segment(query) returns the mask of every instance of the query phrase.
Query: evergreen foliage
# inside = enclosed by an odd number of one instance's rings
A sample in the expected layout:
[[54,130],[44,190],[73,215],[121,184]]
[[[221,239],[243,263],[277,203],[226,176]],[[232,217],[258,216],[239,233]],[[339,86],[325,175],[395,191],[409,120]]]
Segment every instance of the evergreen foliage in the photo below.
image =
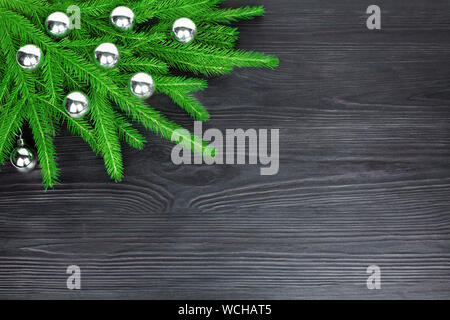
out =
[[[0,0],[0,164],[5,164],[15,144],[20,128],[26,124],[30,127],[36,147],[44,186],[51,189],[58,181],[58,169],[53,141],[59,126],[64,125],[73,133],[83,138],[98,155],[102,156],[108,173],[114,181],[120,181],[123,176],[121,140],[137,149],[142,149],[146,140],[131,123],[136,122],[167,139],[173,138],[174,131],[181,127],[167,119],[154,107],[135,97],[126,88],[129,80],[136,72],[146,72],[154,78],[157,92],[168,96],[194,119],[204,121],[209,118],[209,114],[191,92],[206,89],[207,83],[203,79],[174,76],[170,73],[176,69],[200,75],[221,75],[231,72],[234,67],[263,67],[272,68],[278,65],[278,58],[254,52],[247,52],[233,49],[238,38],[238,30],[228,24],[243,19],[250,19],[265,14],[262,7],[244,7],[236,9],[220,9],[221,0],[74,0],[66,1],[34,0]],[[58,11],[66,12],[70,5],[76,5],[81,8],[81,29],[74,29],[63,39],[53,38],[47,34],[44,25],[46,18],[52,13]],[[90,99],[91,109],[89,116],[79,119],[73,119],[67,114],[63,105],[64,96],[74,90],[86,93]],[[121,54],[118,66],[110,70],[101,69],[93,62],[93,50],[102,42],[111,42],[117,45]],[[196,22],[198,29],[197,39],[189,44],[178,43],[171,36],[172,21],[186,16]],[[26,44],[34,44],[43,51],[43,60],[39,68],[32,71],[22,69],[16,62],[17,49]],[[114,8],[123,5],[130,7],[135,13],[138,25],[128,32],[117,31],[110,24],[109,15]],[[188,146],[198,152],[207,153],[213,152],[205,143],[194,135],[179,137]]]

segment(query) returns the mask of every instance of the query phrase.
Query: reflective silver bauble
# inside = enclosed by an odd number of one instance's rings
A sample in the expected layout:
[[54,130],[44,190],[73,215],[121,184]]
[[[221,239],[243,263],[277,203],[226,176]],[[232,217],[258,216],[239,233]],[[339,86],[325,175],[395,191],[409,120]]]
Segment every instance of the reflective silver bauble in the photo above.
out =
[[172,29],[175,39],[182,43],[188,43],[192,41],[195,37],[197,32],[197,28],[194,22],[191,20],[187,18],[180,18],[174,22]]
[[22,47],[18,50],[18,52],[16,58],[18,63],[22,68],[29,69],[33,69],[37,68],[41,61],[42,55],[41,49],[34,45],[27,45]]
[[68,114],[73,118],[79,118],[85,115],[89,110],[89,101],[87,97],[83,93],[79,92],[72,92],[65,98],[64,105]]
[[11,163],[19,172],[26,173],[31,171],[35,168],[37,164],[37,160],[34,151],[22,143],[12,151],[10,158]]
[[119,57],[119,52],[116,46],[112,43],[104,43],[100,45],[95,49],[95,57],[98,62],[102,67],[109,68],[113,68],[118,63]]
[[52,35],[57,37],[61,37],[65,36],[69,32],[70,26],[70,20],[68,16],[62,12],[54,12],[47,18],[46,23],[46,27],[48,32]]
[[119,30],[126,31],[132,28],[134,23],[134,18],[135,16],[133,12],[130,8],[122,6],[115,8],[112,12],[111,17],[111,21],[115,27],[119,29]]
[[144,99],[148,98],[153,95],[155,87],[155,84],[153,78],[149,75],[145,73],[138,73],[131,78],[130,83],[130,88],[132,92],[136,97]]

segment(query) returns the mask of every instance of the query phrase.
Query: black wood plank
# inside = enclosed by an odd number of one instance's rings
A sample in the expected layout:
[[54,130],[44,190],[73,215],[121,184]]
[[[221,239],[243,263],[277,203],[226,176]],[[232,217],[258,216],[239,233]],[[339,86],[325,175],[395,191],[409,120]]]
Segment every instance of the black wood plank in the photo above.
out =
[[[257,165],[174,166],[170,160],[172,144],[150,134],[146,149],[140,152],[124,147],[126,179],[117,185],[108,179],[102,163],[79,138],[66,134],[56,139],[63,184],[48,193],[42,190],[38,171],[24,176],[5,166],[0,175],[0,298],[272,298],[450,298],[450,110],[450,1],[377,1],[382,10],[382,31],[368,31],[365,25],[367,4],[357,1],[231,0],[228,5],[264,4],[268,12],[264,18],[238,24],[242,33],[239,47],[277,54],[282,62],[277,70],[238,70],[232,75],[211,79],[209,89],[199,95],[213,117],[204,128],[280,128],[280,173],[274,176],[261,176]],[[155,97],[152,103],[178,122],[192,128],[192,122],[165,97]],[[72,292],[66,288],[66,268],[74,263],[82,269],[82,290]],[[368,290],[366,268],[373,263],[381,267],[382,290]]]

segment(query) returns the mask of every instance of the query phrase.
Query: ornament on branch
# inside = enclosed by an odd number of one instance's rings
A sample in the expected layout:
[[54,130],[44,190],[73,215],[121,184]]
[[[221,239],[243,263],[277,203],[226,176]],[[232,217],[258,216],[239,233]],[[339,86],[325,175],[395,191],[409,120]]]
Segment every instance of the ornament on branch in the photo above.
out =
[[48,32],[52,35],[56,37],[64,37],[69,32],[70,26],[70,20],[68,16],[62,12],[53,12],[47,19],[45,24]]
[[17,142],[17,147],[11,152],[10,159],[11,163],[18,171],[23,173],[27,173],[31,171],[36,167],[37,161],[36,156],[33,150],[27,146],[26,146],[24,141],[22,137],[22,130],[20,130],[19,138]]
[[134,23],[134,17],[135,17],[133,12],[130,8],[122,6],[115,8],[112,12],[111,17],[111,21],[114,26],[118,29],[122,31],[126,31],[132,28]]
[[155,87],[155,84],[153,78],[149,75],[145,73],[138,73],[131,78],[130,83],[130,88],[132,92],[136,97],[144,99],[148,98],[153,95]]
[[[124,161],[122,151],[122,142],[141,151],[147,139],[133,125],[134,120],[146,129],[175,142],[205,157],[214,156],[214,149],[209,143],[193,134],[180,135],[179,130],[184,128],[167,118],[161,110],[144,102],[157,91],[167,96],[195,120],[207,121],[209,113],[192,92],[207,88],[206,80],[190,77],[194,75],[214,76],[232,73],[235,67],[252,67],[275,68],[279,62],[276,57],[256,52],[234,49],[238,38],[238,29],[230,25],[238,20],[247,20],[264,14],[263,6],[245,6],[234,9],[220,9],[216,4],[223,1],[185,0],[79,1],[83,20],[81,28],[79,11],[70,6],[68,12],[61,9],[67,7],[66,1],[44,0],[0,0],[0,165],[10,161],[20,172],[28,172],[39,165],[45,189],[52,188],[60,182],[54,140],[60,125],[65,125],[74,133],[82,137],[103,160],[107,173],[117,183],[124,177]],[[17,146],[10,144],[19,138],[14,136],[25,121],[31,129],[35,143],[34,149],[26,146],[21,136]],[[206,33],[202,37],[197,27]]]
[[17,55],[17,61],[20,66],[25,69],[34,69],[38,67],[41,61],[42,54],[41,49],[34,45],[25,45],[18,50]]
[[182,43],[188,43],[194,40],[195,37],[197,32],[197,28],[195,24],[191,19],[187,18],[180,18],[174,22],[172,29],[173,34],[176,40]]
[[118,62],[119,58],[119,52],[116,46],[112,43],[103,43],[98,46],[95,50],[95,57],[98,62],[100,66],[107,68],[112,68],[116,66]]
[[70,117],[75,118],[80,118],[84,116],[89,110],[89,101],[87,97],[87,96],[80,92],[72,92],[66,96],[64,103],[66,110]]

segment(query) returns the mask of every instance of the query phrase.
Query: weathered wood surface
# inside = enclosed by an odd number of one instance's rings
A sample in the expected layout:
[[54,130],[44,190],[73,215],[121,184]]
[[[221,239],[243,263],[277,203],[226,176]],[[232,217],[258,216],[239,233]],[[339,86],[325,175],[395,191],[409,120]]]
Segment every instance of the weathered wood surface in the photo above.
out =
[[[170,160],[171,144],[149,134],[150,141],[142,153],[124,148],[126,180],[118,185],[108,180],[102,164],[79,138],[66,135],[56,139],[63,184],[47,194],[42,190],[38,171],[24,176],[5,166],[0,174],[0,298],[199,298],[345,298],[450,298],[450,1],[377,1],[382,10],[382,31],[368,31],[365,25],[367,3],[352,1],[237,0],[227,2],[232,6],[263,3],[269,11],[264,18],[240,24],[242,35],[239,47],[277,54],[282,61],[278,70],[237,70],[234,74],[210,80],[210,89],[200,95],[213,117],[204,128],[281,128],[280,174],[270,177],[260,176],[258,165],[174,166]],[[175,120],[191,128],[193,123],[166,98],[156,97],[153,103]],[[73,263],[82,268],[82,291],[69,291],[66,287],[66,267]],[[382,290],[368,290],[366,268],[372,264],[380,265],[382,272]]]

